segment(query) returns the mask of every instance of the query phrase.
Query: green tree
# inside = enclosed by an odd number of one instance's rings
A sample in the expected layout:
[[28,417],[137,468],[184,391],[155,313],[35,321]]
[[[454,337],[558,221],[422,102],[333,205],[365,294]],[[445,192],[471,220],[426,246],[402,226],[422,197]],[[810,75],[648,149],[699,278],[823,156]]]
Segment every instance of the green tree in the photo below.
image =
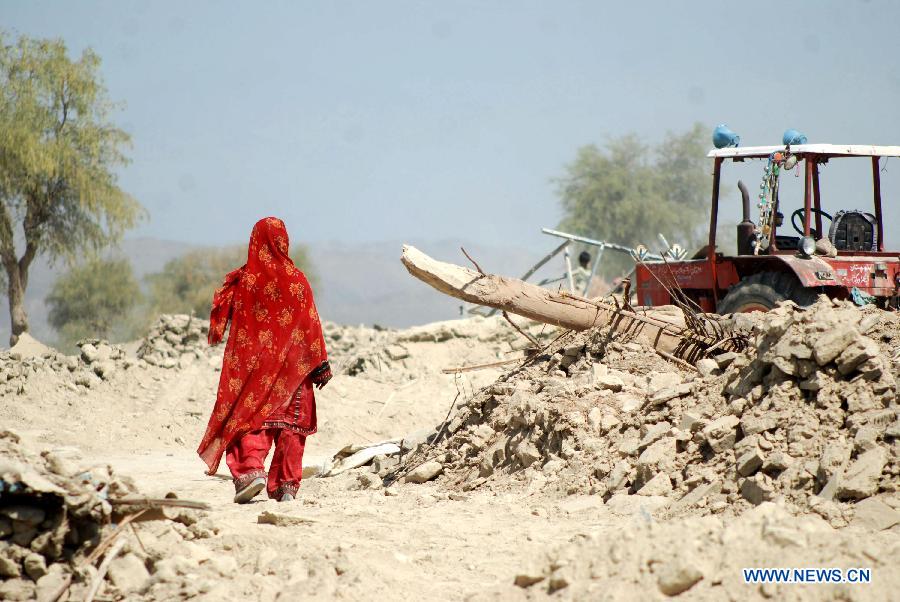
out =
[[[193,251],[167,262],[161,272],[148,275],[146,279],[149,286],[150,303],[148,310],[148,318],[152,319],[160,313],[191,313],[206,318],[210,313],[213,294],[221,284],[225,275],[246,262],[247,246],[238,245],[222,248],[204,249]],[[304,271],[310,280],[314,280],[310,267],[307,249],[301,245],[292,245],[291,257],[297,267]]]
[[59,332],[61,345],[69,346],[80,338],[90,337],[110,338],[114,331],[123,332],[130,312],[136,307],[141,298],[140,287],[128,259],[95,259],[76,267],[57,279],[45,300],[49,308],[48,322]]
[[[564,215],[560,227],[573,233],[630,246],[644,244],[654,251],[660,247],[657,234],[663,234],[670,243],[678,243],[688,248],[699,243],[701,233],[705,227],[711,183],[706,157],[706,134],[702,124],[697,124],[685,133],[669,135],[654,149],[632,134],[612,140],[602,149],[594,145],[585,146],[578,150],[575,160],[567,166],[564,176],[556,180]],[[619,274],[632,263],[628,257],[606,253],[603,259],[602,272],[608,276]]]
[[29,329],[24,300],[30,266],[37,255],[44,254],[53,262],[59,259],[72,262],[81,250],[95,251],[115,241],[143,215],[141,206],[118,186],[116,170],[129,162],[123,152],[130,142],[129,136],[111,122],[109,116],[114,106],[108,99],[99,72],[100,59],[88,49],[76,61],[70,58],[62,41],[29,39],[23,36],[13,41],[0,31],[0,256],[9,303],[13,344],[21,333]]

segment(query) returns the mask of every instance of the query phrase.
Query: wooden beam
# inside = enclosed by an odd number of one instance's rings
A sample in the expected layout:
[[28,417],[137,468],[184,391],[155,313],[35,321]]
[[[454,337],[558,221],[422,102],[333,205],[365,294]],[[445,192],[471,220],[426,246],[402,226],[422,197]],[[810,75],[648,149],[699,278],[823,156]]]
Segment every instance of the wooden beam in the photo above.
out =
[[673,353],[683,341],[681,334],[684,328],[683,318],[677,313],[670,311],[650,311],[643,315],[619,309],[611,303],[585,299],[566,292],[558,293],[515,279],[489,274],[482,274],[467,268],[435,260],[412,246],[404,245],[401,260],[410,274],[449,296],[471,303],[488,306],[533,320],[568,329],[580,331],[603,325],[610,325],[618,332],[667,353]]

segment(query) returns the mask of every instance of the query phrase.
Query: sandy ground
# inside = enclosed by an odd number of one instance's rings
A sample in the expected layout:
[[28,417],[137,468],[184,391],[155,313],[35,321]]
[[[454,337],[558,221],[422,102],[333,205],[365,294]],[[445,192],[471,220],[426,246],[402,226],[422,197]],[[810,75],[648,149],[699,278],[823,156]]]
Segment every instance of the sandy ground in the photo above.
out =
[[[667,598],[653,568],[680,556],[678,543],[705,529],[720,547],[697,551],[708,565],[733,548],[736,557],[705,567],[703,585],[681,595],[683,599],[714,600],[773,599],[889,600],[897,582],[900,542],[897,527],[879,534],[854,525],[842,531],[811,521],[802,544],[759,540],[758,533],[741,541],[741,533],[757,533],[760,524],[806,524],[765,503],[762,517],[722,517],[716,524],[666,519],[648,499],[630,495],[630,503],[611,506],[595,495],[568,495],[546,490],[525,478],[508,491],[483,489],[462,493],[443,482],[368,487],[361,479],[368,466],[333,477],[305,479],[295,502],[280,504],[260,498],[246,506],[232,503],[233,487],[224,465],[217,476],[206,476],[194,450],[206,424],[218,378],[213,362],[200,359],[180,369],[163,369],[138,363],[86,388],[66,385],[54,374],[29,379],[19,395],[4,397],[0,413],[3,428],[13,428],[30,447],[64,449],[84,464],[109,464],[115,472],[132,477],[144,495],[206,501],[212,506],[197,523],[207,532],[201,537],[188,536],[183,525],[147,524],[138,528],[142,542],[131,542],[159,560],[153,580],[126,599],[277,600],[326,599],[363,600],[503,600],[556,598],[569,599],[650,600]],[[459,337],[439,342],[404,341],[409,357],[356,376],[338,375],[318,396],[319,433],[309,439],[304,465],[320,463],[345,445],[383,441],[440,424],[457,394],[466,399],[502,374],[497,368],[453,376],[440,373],[442,368],[508,359],[508,341]],[[739,567],[754,561],[753,548],[768,550],[774,567],[786,545],[785,562],[807,556],[826,566],[873,566],[879,586],[762,586],[743,584]],[[550,580],[528,589],[515,583],[547,569],[564,570],[566,563],[547,553],[559,549],[594,558],[616,585],[555,588]],[[833,549],[837,541],[871,541],[874,552]],[[276,512],[283,524],[258,524],[261,513]],[[615,565],[621,562],[622,577],[617,582]],[[653,542],[669,542],[662,552]]]

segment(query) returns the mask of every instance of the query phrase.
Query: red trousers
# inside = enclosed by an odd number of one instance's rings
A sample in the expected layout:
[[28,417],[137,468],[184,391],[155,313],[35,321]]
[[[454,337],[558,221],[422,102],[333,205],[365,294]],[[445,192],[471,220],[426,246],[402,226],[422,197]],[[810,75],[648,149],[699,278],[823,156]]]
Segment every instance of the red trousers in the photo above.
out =
[[[237,492],[258,477],[267,477],[267,493],[270,498],[277,499],[286,493],[296,496],[302,476],[302,458],[307,437],[289,429],[267,428],[243,435],[226,449],[226,462],[233,476]],[[268,473],[264,470],[264,462],[274,442],[275,449]]]

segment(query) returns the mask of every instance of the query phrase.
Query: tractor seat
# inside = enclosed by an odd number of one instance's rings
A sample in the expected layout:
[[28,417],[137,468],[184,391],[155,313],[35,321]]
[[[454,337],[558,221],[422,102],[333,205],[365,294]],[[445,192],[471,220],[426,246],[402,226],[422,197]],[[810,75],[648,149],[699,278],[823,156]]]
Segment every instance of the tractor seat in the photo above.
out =
[[841,210],[836,213],[829,230],[829,238],[838,251],[877,251],[878,247],[876,219],[872,214],[857,210]]

